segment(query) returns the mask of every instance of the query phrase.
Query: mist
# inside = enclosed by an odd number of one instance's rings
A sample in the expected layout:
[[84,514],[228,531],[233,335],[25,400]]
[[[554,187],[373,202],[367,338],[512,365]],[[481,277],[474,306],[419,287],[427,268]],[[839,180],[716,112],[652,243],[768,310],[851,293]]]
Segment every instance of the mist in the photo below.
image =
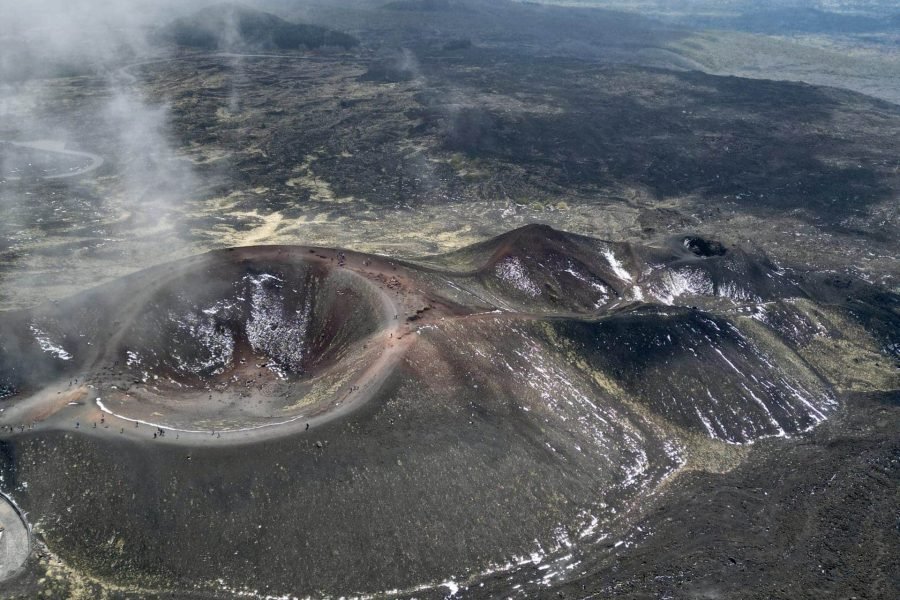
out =
[[[131,66],[166,59],[171,50],[153,41],[153,32],[161,25],[203,3],[92,0],[41,0],[25,3],[4,3],[0,25],[0,137],[8,151],[0,154],[0,208],[4,215],[2,233],[8,253],[2,289],[35,289],[36,296],[27,295],[26,304],[50,292],[52,297],[79,288],[91,279],[99,281],[190,250],[176,237],[174,211],[197,191],[198,180],[173,131],[169,103],[165,97],[148,98]],[[91,268],[78,259],[85,254],[102,257],[103,271],[90,276]],[[44,246],[39,254],[17,250],[37,242]],[[69,89],[59,84],[70,81],[79,84]]]

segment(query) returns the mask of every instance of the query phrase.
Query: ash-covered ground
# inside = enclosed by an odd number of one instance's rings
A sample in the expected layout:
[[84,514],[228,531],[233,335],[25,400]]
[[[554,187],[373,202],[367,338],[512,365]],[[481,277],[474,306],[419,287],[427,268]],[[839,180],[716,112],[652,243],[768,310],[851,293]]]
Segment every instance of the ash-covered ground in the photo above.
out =
[[[0,41],[0,326],[0,598],[564,597],[569,598],[896,598],[900,550],[900,295],[896,77],[891,52],[824,66],[807,41],[690,28],[682,18],[659,21],[595,8],[475,1],[257,2],[257,8],[158,3],[142,11],[43,0],[14,11]],[[890,21],[885,19],[877,43],[889,49]]]

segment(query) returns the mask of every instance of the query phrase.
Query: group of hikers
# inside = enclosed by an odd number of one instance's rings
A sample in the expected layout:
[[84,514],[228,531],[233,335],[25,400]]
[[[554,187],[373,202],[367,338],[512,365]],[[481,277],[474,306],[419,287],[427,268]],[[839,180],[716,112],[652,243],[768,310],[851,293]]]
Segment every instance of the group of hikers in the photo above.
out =
[[[153,439],[156,439],[164,437],[166,432],[162,427],[157,426],[156,430],[153,434]],[[105,425],[106,421],[106,414],[101,412],[100,422],[99,420],[101,426]],[[75,426],[76,429],[80,429],[80,421],[76,421]],[[139,428],[139,422],[135,421],[134,424],[134,428],[137,429]],[[95,420],[93,423],[93,429],[97,429],[97,423]],[[120,427],[120,434],[124,434],[124,427]],[[178,437],[176,434],[176,438]]]
[[23,424],[17,425],[3,425],[0,431],[4,431],[9,430],[10,432],[14,432],[18,430],[23,433],[26,429],[34,429],[34,421],[27,426]]

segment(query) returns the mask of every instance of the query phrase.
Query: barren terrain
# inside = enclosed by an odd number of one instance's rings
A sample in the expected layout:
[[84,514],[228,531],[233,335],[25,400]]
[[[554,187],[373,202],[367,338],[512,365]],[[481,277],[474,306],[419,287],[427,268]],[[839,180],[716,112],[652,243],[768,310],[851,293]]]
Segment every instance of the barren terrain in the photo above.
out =
[[[76,61],[76,52],[24,69],[35,48],[22,40],[0,67],[0,507],[0,598],[533,598],[894,598],[898,592],[900,462],[900,158],[894,58],[886,52],[847,54],[847,39],[770,37],[750,29],[699,31],[677,16],[660,21],[594,8],[477,1],[294,3],[261,2],[281,17],[217,8],[146,28],[148,46]],[[343,41],[294,48],[293,35]]]

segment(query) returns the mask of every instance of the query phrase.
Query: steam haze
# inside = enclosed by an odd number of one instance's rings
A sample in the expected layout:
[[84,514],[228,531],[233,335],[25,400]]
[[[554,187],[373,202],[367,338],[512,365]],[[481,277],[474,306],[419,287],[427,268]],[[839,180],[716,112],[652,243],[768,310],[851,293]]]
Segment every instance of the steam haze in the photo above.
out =
[[[165,59],[165,54],[149,40],[156,27],[191,8],[182,2],[60,1],[40,0],[26,3],[5,3],[0,29],[0,140],[59,148],[101,156],[105,163],[90,176],[56,177],[50,192],[36,192],[43,175],[39,168],[0,185],[0,201],[5,215],[3,233],[21,270],[4,278],[4,286],[21,289],[36,288],[36,294],[62,293],[87,275],[72,258],[82,252],[105,256],[104,278],[187,251],[173,233],[172,211],[196,193],[198,180],[175,140],[167,98],[149,98],[127,65]],[[78,211],[87,211],[91,216],[60,241],[53,228],[42,231],[42,224],[54,217],[64,227],[75,225],[66,221]],[[14,252],[21,242],[33,243],[41,238],[45,247],[40,256]],[[61,95],[59,83],[73,76],[81,83],[74,93]],[[34,149],[36,161],[67,157]],[[18,168],[10,156],[4,152],[2,171]],[[64,167],[77,172],[79,164]]]

